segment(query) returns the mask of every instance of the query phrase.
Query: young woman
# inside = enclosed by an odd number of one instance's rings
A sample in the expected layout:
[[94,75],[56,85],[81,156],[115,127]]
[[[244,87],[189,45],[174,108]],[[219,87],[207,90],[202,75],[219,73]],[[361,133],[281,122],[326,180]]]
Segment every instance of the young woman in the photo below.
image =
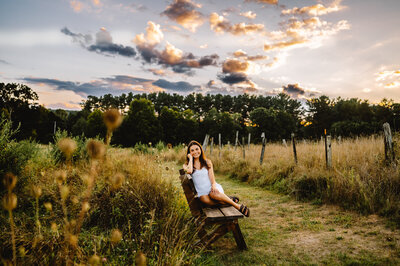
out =
[[187,153],[186,164],[182,165],[184,169],[187,173],[192,175],[194,185],[196,190],[199,197],[202,202],[208,205],[225,204],[229,204],[237,209],[247,217],[250,215],[250,211],[248,207],[242,204],[240,206],[237,202],[240,200],[236,197],[229,197],[224,194],[224,190],[220,184],[216,183],[213,170],[213,166],[211,160],[206,159],[205,155],[201,146],[197,141],[192,141],[188,144]]

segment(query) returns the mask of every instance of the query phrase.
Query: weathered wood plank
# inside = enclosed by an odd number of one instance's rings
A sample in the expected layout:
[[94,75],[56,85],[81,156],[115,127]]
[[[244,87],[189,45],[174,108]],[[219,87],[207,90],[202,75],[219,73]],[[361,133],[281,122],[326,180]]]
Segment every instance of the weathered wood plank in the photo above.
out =
[[242,218],[245,216],[235,208],[232,206],[228,206],[230,207],[224,207],[220,208],[220,210],[228,219],[228,217],[234,219]]
[[203,211],[204,213],[207,217],[207,219],[213,219],[211,220],[220,219],[224,219],[225,217],[225,215],[221,212],[219,208],[203,208]]

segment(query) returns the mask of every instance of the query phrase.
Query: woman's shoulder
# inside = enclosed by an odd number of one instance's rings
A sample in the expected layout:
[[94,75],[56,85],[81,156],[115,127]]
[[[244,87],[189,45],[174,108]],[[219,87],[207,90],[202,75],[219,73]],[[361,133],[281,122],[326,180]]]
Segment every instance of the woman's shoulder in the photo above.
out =
[[212,161],[210,159],[206,159],[206,163],[209,168],[212,167]]

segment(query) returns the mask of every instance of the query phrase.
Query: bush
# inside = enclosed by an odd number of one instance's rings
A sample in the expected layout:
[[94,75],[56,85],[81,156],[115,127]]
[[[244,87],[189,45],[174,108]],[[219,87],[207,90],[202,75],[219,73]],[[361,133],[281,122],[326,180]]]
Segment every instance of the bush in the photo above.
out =
[[72,139],[76,142],[77,146],[76,149],[72,155],[71,160],[73,162],[75,162],[83,160],[88,160],[89,157],[86,148],[87,143],[88,139],[86,139],[83,135],[79,136],[72,137],[68,135],[68,132],[64,130],[58,130],[55,135],[54,138],[54,143],[50,144],[50,150],[51,157],[55,160],[53,161],[57,164],[67,161],[65,156],[59,148],[57,144],[61,139],[68,138],[68,137]]

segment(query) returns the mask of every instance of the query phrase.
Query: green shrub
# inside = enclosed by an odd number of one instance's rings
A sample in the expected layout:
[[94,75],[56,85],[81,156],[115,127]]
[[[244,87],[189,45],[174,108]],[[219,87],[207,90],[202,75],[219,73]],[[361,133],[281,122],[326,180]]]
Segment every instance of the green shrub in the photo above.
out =
[[67,161],[66,160],[66,158],[57,145],[57,144],[61,139],[69,137],[75,141],[77,145],[77,147],[72,156],[71,159],[72,162],[75,162],[83,160],[88,160],[89,157],[86,148],[86,146],[88,139],[83,136],[84,135],[72,137],[68,135],[68,132],[64,130],[63,131],[59,130],[55,133],[54,139],[54,143],[50,144],[50,152],[51,156],[56,164]]

